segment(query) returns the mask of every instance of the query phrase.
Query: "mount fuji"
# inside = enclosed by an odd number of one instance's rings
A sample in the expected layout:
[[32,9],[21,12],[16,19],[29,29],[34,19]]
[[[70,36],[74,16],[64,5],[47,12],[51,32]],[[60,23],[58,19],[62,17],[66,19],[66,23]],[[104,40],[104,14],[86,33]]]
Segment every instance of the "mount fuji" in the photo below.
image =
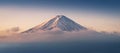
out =
[[40,30],[46,31],[50,30],[48,31],[52,30],[56,30],[67,31],[71,32],[72,31],[78,31],[88,29],[84,27],[75,22],[67,17],[63,15],[57,15],[57,16],[49,20],[48,21],[34,27],[28,30],[23,32],[24,33],[30,33],[28,32],[32,33],[30,32],[36,32]]

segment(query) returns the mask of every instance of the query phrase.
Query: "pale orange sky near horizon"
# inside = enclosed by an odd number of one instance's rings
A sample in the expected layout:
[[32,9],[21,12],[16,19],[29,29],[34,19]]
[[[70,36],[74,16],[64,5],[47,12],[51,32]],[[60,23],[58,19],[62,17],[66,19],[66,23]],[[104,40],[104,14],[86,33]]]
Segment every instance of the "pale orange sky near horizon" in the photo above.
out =
[[0,31],[3,31],[9,29],[13,27],[20,27],[21,30],[19,31],[23,31],[33,27],[40,24],[41,23],[56,16],[57,15],[64,15],[75,21],[81,25],[85,26],[85,27],[99,31],[103,31],[112,32],[117,31],[115,32],[120,32],[120,30],[118,29],[120,29],[119,25],[120,26],[119,20],[120,18],[119,19],[120,16],[116,16],[112,15],[104,14],[100,12],[92,11],[86,11],[82,10],[78,11],[74,11],[68,10],[69,11],[61,10],[55,10],[49,9],[49,10],[45,8],[22,8],[14,7],[10,8],[6,7],[1,7],[0,10]]

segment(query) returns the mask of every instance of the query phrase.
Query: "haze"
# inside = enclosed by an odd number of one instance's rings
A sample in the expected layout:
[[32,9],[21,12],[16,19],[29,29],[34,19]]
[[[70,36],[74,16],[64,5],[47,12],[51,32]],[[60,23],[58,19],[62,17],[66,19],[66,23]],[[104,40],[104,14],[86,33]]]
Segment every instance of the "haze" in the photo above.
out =
[[[88,28],[98,31],[115,32],[120,32],[120,26],[119,28],[120,24],[119,22],[120,18],[119,17],[120,12],[119,8],[120,10],[119,3],[116,1],[110,1],[106,2],[100,1],[86,1],[78,0],[80,1],[76,0],[74,1],[64,0],[66,1],[60,0],[62,1],[53,0],[53,2],[51,1],[46,0],[44,1],[32,1],[32,0],[30,1],[26,0],[22,1],[24,0],[18,1],[20,0],[16,1],[7,1],[9,0],[3,1],[1,0],[0,9],[0,28],[1,34],[5,33],[3,32],[14,27],[18,27],[20,28],[20,32],[23,31],[24,31],[37,25],[42,23],[43,22],[47,20],[45,19],[51,19],[51,18],[56,16],[57,15],[64,15],[71,18],[72,19],[78,23]],[[99,4],[96,3],[100,2],[99,3]]]

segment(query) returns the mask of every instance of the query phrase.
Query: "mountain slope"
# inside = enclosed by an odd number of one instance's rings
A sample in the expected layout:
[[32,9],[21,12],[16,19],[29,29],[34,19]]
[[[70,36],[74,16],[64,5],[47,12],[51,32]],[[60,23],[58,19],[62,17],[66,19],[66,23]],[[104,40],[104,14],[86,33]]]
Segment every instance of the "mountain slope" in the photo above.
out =
[[63,15],[57,15],[57,16],[53,18],[46,22],[34,27],[24,32],[33,32],[41,30],[47,31],[45,30],[56,30],[69,31],[79,31],[85,29],[86,29],[86,28],[78,24],[70,19]]

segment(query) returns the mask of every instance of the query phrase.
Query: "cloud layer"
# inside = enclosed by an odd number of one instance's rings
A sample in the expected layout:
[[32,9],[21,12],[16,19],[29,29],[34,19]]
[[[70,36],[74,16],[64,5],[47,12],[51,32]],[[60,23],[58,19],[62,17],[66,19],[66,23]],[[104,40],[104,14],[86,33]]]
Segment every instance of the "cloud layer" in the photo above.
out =
[[19,34],[11,36],[7,36],[0,39],[1,44],[0,45],[0,53],[82,53],[80,52],[85,53],[109,53],[120,52],[119,50],[120,48],[120,34],[118,33],[112,33],[98,32],[90,30],[82,30],[78,32],[71,32],[55,31],[45,31],[47,32],[42,31],[38,33],[39,32],[33,33],[29,33]]

